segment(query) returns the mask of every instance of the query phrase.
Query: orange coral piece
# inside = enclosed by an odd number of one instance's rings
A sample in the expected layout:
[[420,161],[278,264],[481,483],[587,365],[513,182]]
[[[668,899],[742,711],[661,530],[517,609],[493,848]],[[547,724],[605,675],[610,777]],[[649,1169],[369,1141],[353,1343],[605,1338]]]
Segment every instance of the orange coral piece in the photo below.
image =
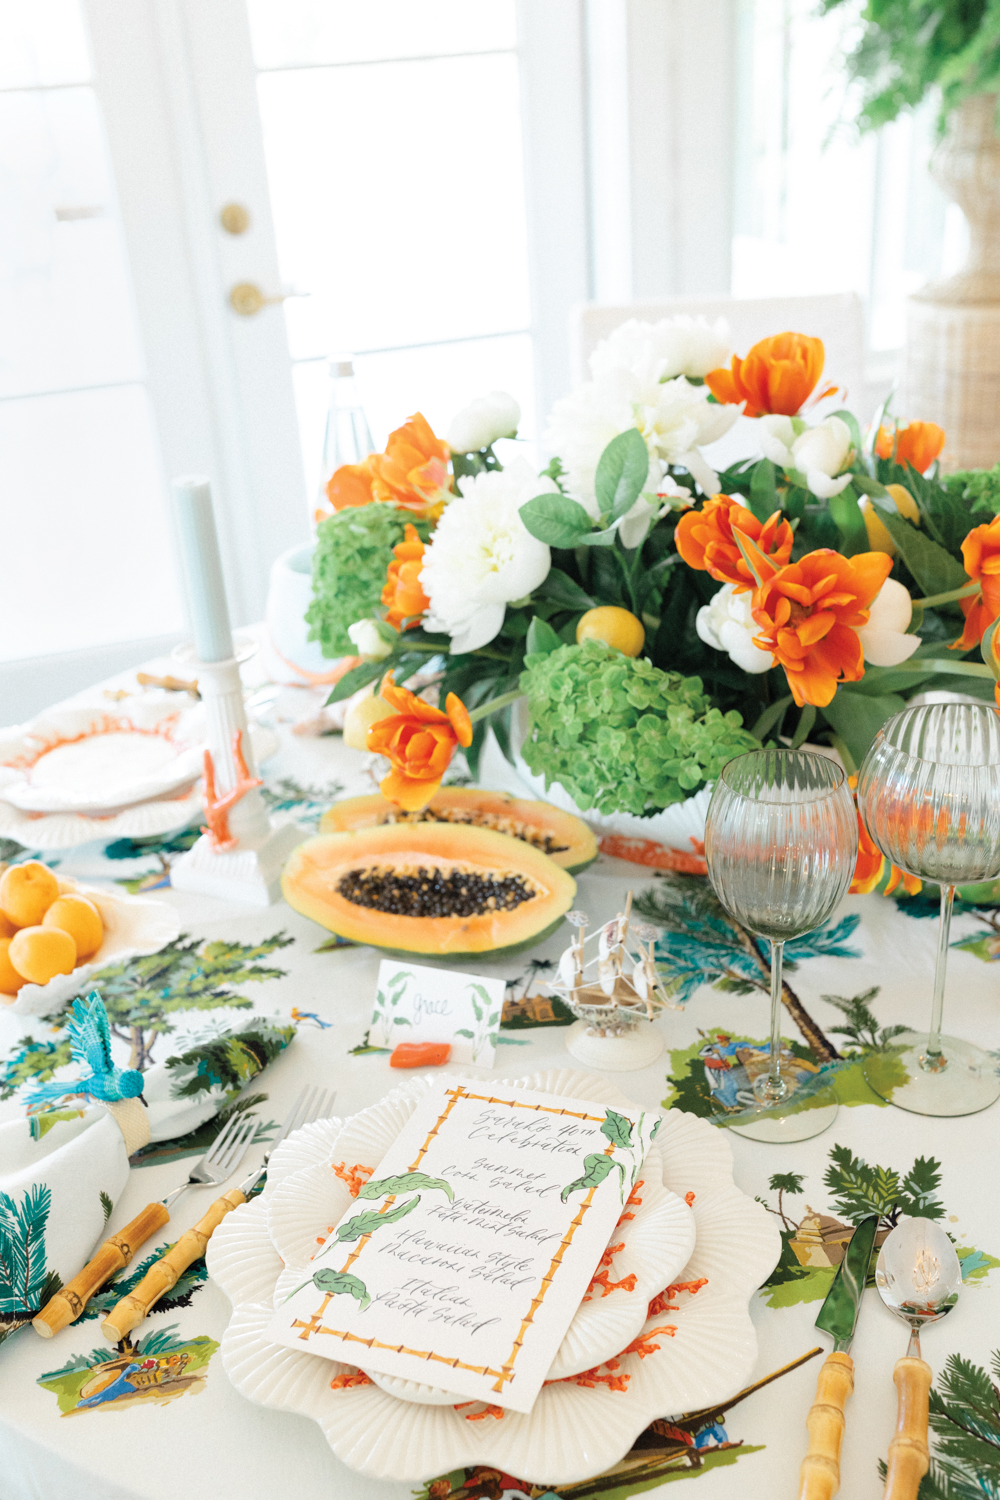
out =
[[684,1200],[688,1207],[692,1207],[696,1199],[696,1195],[694,1191],[689,1191],[684,1196]]
[[822,374],[825,357],[824,346],[821,339],[791,332],[785,332],[757,342],[743,359],[733,355],[730,370],[722,368],[707,373],[704,381],[718,401],[728,404],[746,402],[745,415],[753,417],[769,414],[796,415],[815,388]]
[[204,800],[207,825],[200,830],[207,835],[214,851],[218,853],[227,852],[237,847],[239,840],[231,835],[228,823],[228,814],[247,792],[262,785],[262,778],[250,776],[242,750],[242,731],[238,730],[233,734],[232,748],[237,774],[237,781],[231,790],[223,795],[217,795],[214,762],[210,751],[206,749],[204,753]]
[[[490,1417],[500,1421],[505,1415],[504,1409],[497,1405],[490,1403],[486,1403],[483,1410],[476,1412],[465,1412],[464,1419],[468,1421],[480,1421]],[[453,1409],[459,1411],[466,1407],[479,1404],[473,1401],[456,1404]]]
[[371,1378],[362,1371],[358,1370],[352,1373],[336,1375],[330,1382],[330,1389],[335,1390],[348,1389],[372,1384]]
[[466,707],[454,693],[448,693],[444,713],[397,684],[389,672],[383,682],[380,696],[398,712],[374,722],[368,730],[367,747],[369,751],[387,755],[393,768],[380,784],[381,795],[408,811],[416,811],[425,806],[437,790],[457,745],[468,746],[472,739],[472,724]]
[[861,553],[849,559],[830,549],[822,548],[808,554],[797,563],[780,568],[754,592],[752,613],[761,633],[753,639],[759,648],[770,651],[783,667],[796,704],[824,707],[832,701],[841,680],[858,681],[864,674],[864,656],[857,629],[868,622],[869,608],[892,568],[892,559],[883,552]]
[[356,1197],[361,1188],[372,1174],[373,1168],[360,1164],[354,1164],[349,1168],[345,1168],[345,1161],[338,1163],[331,1163],[331,1168],[335,1175],[346,1183],[351,1197]]
[[415,627],[430,602],[423,590],[420,581],[424,555],[424,545],[413,525],[406,522],[404,539],[393,548],[393,560],[388,566],[386,583],[381,593],[381,603],[387,608],[386,622],[398,629]]
[[625,1350],[625,1354],[638,1353],[640,1360],[660,1350],[661,1345],[650,1342],[655,1336],[664,1335],[671,1337],[675,1336],[677,1329],[675,1325],[661,1325],[638,1336]]
[[693,569],[704,571],[719,582],[735,584],[738,593],[748,592],[756,588],[756,581],[741,553],[734,531],[734,527],[756,544],[778,569],[789,562],[793,541],[793,531],[778,509],[763,523],[735,497],[719,493],[706,502],[700,511],[688,510],[682,516],[675,529],[675,542],[681,557]]
[[452,1047],[447,1043],[413,1042],[405,1042],[397,1045],[391,1054],[389,1066],[393,1068],[406,1069],[415,1067],[440,1065],[449,1061]]

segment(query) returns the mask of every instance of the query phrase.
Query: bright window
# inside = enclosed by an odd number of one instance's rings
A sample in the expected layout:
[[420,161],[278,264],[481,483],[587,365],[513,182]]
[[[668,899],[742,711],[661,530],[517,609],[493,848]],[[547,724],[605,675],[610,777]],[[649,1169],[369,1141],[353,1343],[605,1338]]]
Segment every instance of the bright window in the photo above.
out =
[[330,354],[354,355],[359,387],[377,445],[416,408],[440,431],[467,400],[499,385],[515,394],[526,414],[532,409],[532,355],[518,72],[513,0],[470,6],[467,0],[374,0],[283,0],[248,0],[261,114],[281,275],[289,288],[311,294],[285,303],[309,491],[316,491],[327,390],[325,359]]
[[0,598],[0,660],[7,661],[167,633],[181,628],[182,610],[172,568],[162,477],[103,127],[93,91],[80,0],[9,0],[0,6],[0,267],[0,451],[3,455],[2,521],[4,577]]
[[901,348],[905,337],[906,298],[927,281],[951,270],[963,255],[964,221],[956,205],[949,205],[931,179],[926,165],[934,142],[934,111],[931,105],[864,138],[844,123],[844,55],[854,17],[847,8],[818,18],[814,0],[741,0],[738,12],[736,190],[733,255],[733,293],[743,297],[856,290],[867,301],[869,348],[874,352]]

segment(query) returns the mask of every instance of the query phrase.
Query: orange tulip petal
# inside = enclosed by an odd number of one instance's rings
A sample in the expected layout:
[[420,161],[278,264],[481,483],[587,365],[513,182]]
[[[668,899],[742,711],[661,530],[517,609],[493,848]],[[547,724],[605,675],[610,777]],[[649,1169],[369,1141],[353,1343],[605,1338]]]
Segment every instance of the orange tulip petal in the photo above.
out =
[[440,786],[440,777],[436,780],[418,780],[412,778],[399,769],[394,767],[380,784],[380,791],[387,800],[393,802],[405,811],[414,812],[426,806]]
[[463,701],[455,693],[448,693],[445,706],[448,717],[455,732],[459,744],[464,748],[471,745],[473,736],[473,726],[467,709]]

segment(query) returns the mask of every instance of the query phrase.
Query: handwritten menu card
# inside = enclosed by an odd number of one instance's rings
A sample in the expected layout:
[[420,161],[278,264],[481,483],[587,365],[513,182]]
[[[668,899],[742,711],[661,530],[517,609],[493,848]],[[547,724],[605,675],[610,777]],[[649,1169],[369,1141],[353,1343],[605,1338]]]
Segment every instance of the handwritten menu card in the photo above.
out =
[[505,985],[503,980],[405,962],[382,960],[379,967],[376,1000],[368,1038],[370,1046],[393,1048],[401,1042],[450,1042],[452,1063],[492,1066],[502,1013]]
[[312,1273],[276,1312],[269,1334],[283,1345],[376,1371],[446,1388],[457,1395],[529,1412],[637,1178],[646,1149],[659,1127],[659,1116],[615,1111],[601,1104],[484,1082],[441,1079],[428,1094],[314,1259]]

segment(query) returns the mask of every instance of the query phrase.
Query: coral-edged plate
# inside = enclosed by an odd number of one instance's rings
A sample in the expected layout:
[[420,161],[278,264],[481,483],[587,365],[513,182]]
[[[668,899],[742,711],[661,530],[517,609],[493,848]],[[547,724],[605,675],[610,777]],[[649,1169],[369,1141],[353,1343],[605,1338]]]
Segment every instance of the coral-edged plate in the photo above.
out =
[[63,880],[97,905],[104,927],[104,937],[100,948],[94,956],[68,974],[57,976],[44,985],[25,983],[15,996],[0,994],[0,1002],[10,1014],[47,1016],[78,993],[98,971],[110,965],[124,962],[133,957],[156,953],[179,936],[180,920],[177,913],[167,902],[153,898],[135,896]]
[[[645,1427],[658,1418],[724,1401],[749,1380],[756,1358],[756,1338],[748,1310],[749,1298],[775,1265],[781,1247],[778,1232],[765,1210],[734,1188],[729,1143],[708,1123],[676,1110],[666,1113],[657,1141],[667,1187],[692,1205],[697,1237],[690,1259],[671,1286],[653,1301],[651,1315],[629,1348],[599,1368],[545,1385],[531,1413],[524,1415],[472,1403],[433,1405],[398,1398],[373,1384],[354,1367],[276,1346],[266,1336],[278,1284],[285,1273],[264,1229],[280,1194],[234,1211],[217,1230],[208,1251],[209,1271],[233,1302],[233,1315],[222,1341],[222,1360],[233,1385],[250,1399],[267,1406],[308,1415],[320,1425],[334,1454],[350,1467],[373,1478],[415,1482],[466,1465],[485,1464],[547,1484],[569,1484],[595,1475],[617,1463]],[[552,1070],[516,1084],[571,1095],[588,1086],[589,1097],[622,1103],[618,1090],[591,1075]],[[340,1148],[370,1134],[370,1123],[347,1122],[333,1144],[333,1160],[341,1161]],[[410,1083],[382,1102],[390,1109],[404,1110],[414,1086]]]

